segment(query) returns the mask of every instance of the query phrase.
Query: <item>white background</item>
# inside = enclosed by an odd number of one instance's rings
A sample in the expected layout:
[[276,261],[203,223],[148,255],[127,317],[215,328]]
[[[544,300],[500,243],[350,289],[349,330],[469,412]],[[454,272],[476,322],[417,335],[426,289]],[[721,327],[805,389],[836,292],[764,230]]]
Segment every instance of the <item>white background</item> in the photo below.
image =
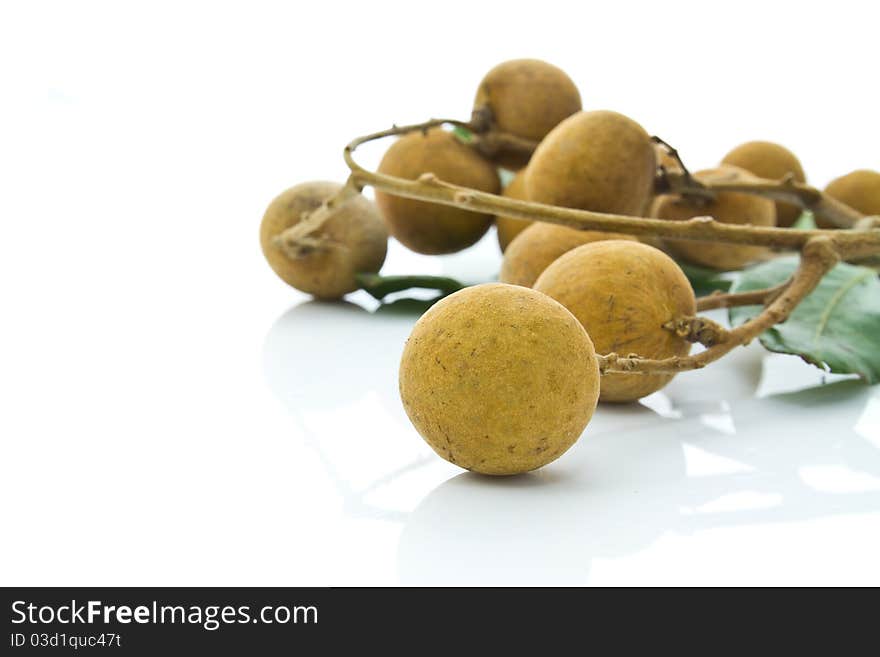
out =
[[[362,295],[337,305],[315,303],[281,283],[261,259],[256,232],[264,208],[279,191],[305,179],[345,179],[342,146],[355,135],[432,116],[467,117],[475,88],[484,71],[509,57],[539,57],[560,65],[578,82],[586,108],[623,111],[677,146],[693,169],[712,166],[736,143],[769,138],[791,146],[817,185],[857,167],[878,168],[877,8],[866,2],[581,3],[540,1],[525,3],[175,3],[4,2],[0,11],[0,446],[0,583],[8,585],[291,585],[460,583],[649,584],[880,584],[880,391],[850,381],[817,388],[822,374],[787,356],[765,357],[757,344],[702,372],[685,374],[640,406],[601,408],[580,442],[563,458],[532,476],[490,480],[461,472],[432,454],[406,420],[396,393],[396,363],[415,316],[382,313]],[[448,258],[424,258],[392,244],[385,272],[450,273],[470,281],[491,280],[501,261],[491,232],[477,248]],[[374,166],[384,145],[364,151],[360,161]]]

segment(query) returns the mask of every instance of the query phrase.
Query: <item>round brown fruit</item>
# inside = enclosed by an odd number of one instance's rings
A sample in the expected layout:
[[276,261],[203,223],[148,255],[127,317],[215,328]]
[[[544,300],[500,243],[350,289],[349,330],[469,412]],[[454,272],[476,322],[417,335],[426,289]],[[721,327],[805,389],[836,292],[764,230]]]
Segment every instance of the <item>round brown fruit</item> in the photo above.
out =
[[[773,201],[743,193],[722,192],[717,194],[715,200],[704,202],[686,199],[676,195],[664,195],[657,198],[652,207],[653,217],[669,220],[684,221],[694,217],[709,216],[722,223],[770,227],[775,226],[775,205]],[[769,253],[768,249],[761,247],[690,240],[666,240],[666,245],[674,254],[691,263],[719,270],[736,270],[754,261],[766,258]],[[694,176],[697,180],[708,183],[726,181],[755,180],[755,176],[744,170],[728,164],[718,168],[697,172]]]
[[[578,89],[568,75],[556,66],[537,59],[518,59],[504,62],[495,67],[486,74],[479,85],[474,103],[475,115],[488,111],[490,119],[498,130],[530,141],[539,142],[562,120],[581,110],[581,99]],[[502,151],[499,155],[499,160],[508,167],[518,168],[528,162],[528,157]]]
[[417,322],[402,354],[399,377],[401,396],[405,410],[418,432],[441,457],[468,470],[493,475],[508,475],[534,470],[556,459],[578,439],[594,413],[599,391],[598,367],[592,342],[580,323],[562,305],[542,294],[522,287],[499,284],[487,284],[466,288],[438,302]]
[[[532,221],[501,215],[496,215],[495,220],[497,231],[497,235],[500,248],[503,253],[514,238],[533,223]],[[524,175],[524,170],[520,170],[503,191],[501,196],[517,200],[528,200],[525,194]]]
[[[875,171],[862,169],[854,171],[832,181],[825,189],[825,193],[867,216],[880,215],[880,173]],[[832,224],[817,216],[817,224],[824,228],[837,228]]]
[[[490,193],[498,193],[500,185],[496,168],[472,149],[458,140],[453,133],[434,128],[426,133],[416,132],[408,134],[394,142],[385,154],[378,168],[379,173],[414,180],[430,172],[442,181]],[[392,235],[411,250],[424,254],[445,254],[459,251],[477,242],[491,226],[492,216],[452,207],[394,196],[377,190],[376,201]]]
[[649,202],[653,192],[657,164],[655,147],[648,133],[636,122],[621,114],[610,111],[592,111],[578,113],[566,119],[550,132],[538,147],[532,157],[526,172],[526,192],[529,199],[537,202],[598,212],[636,216],[641,214]]
[[528,287],[532,287],[543,271],[562,255],[582,245],[598,241],[614,239],[636,241],[634,237],[627,235],[594,231],[584,231],[544,222],[535,222],[513,240],[504,255],[500,276],[501,282]]
[[[765,141],[752,141],[742,144],[731,151],[722,159],[722,164],[734,165],[748,171],[758,177],[770,180],[780,180],[788,176],[793,176],[794,180],[802,183],[806,181],[805,173],[797,157],[789,150],[778,144]],[[783,202],[776,202],[777,225],[785,227],[791,227],[802,213],[802,209],[795,205]]]
[[[658,359],[686,356],[690,349],[690,343],[662,326],[669,321],[694,315],[696,311],[695,297],[691,285],[679,266],[668,256],[654,247],[631,241],[603,241],[581,246],[562,256],[546,269],[535,284],[535,290],[547,294],[567,307],[583,325],[593,340],[597,353],[626,355],[635,354],[645,358]],[[673,374],[610,373],[601,377],[600,401],[627,402],[637,400],[662,388],[673,378]]]
[[276,240],[285,230],[299,224],[305,214],[313,212],[339,192],[343,186],[333,182],[316,181],[299,184],[283,192],[270,203],[263,217],[260,228],[260,241],[263,253],[270,266],[280,278],[293,287],[321,299],[336,299],[359,288],[355,275],[359,273],[375,273],[379,271],[386,257],[388,233],[381,216],[372,202],[359,194],[347,198],[331,210],[329,216],[320,227],[306,235],[302,244],[296,248],[284,249]]

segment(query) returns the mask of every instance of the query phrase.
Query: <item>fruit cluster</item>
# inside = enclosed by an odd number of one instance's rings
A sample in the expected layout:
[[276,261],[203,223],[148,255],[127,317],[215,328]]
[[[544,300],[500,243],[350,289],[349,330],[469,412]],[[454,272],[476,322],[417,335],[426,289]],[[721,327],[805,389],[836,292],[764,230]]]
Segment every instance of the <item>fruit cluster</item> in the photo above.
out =
[[[611,353],[660,360],[687,356],[695,339],[669,327],[694,316],[698,305],[691,285],[675,259],[721,270],[736,269],[773,256],[768,246],[675,239],[659,240],[622,233],[598,232],[497,214],[376,190],[375,204],[360,195],[357,183],[313,182],[291,188],[272,201],[261,224],[261,245],[271,267],[287,284],[320,298],[335,299],[359,288],[358,275],[378,272],[384,263],[388,235],[421,254],[450,254],[476,243],[494,222],[503,259],[499,282],[469,287],[440,300],[418,321],[404,349],[400,367],[400,392],[405,409],[417,430],[440,456],[464,468],[488,474],[512,474],[535,469],[559,457],[582,433],[599,402],[632,402],[664,387],[674,372],[600,372],[598,355]],[[513,60],[497,66],[484,77],[477,90],[470,126],[480,133],[504,137],[495,141],[474,139],[469,130],[450,130],[438,125],[406,133],[387,149],[376,174],[402,180],[432,182],[563,208],[678,222],[709,216],[721,224],[792,227],[802,209],[787,202],[732,190],[697,196],[657,185],[668,173],[682,175],[698,186],[766,180],[805,183],[806,177],[798,159],[784,147],[768,142],[747,142],[728,153],[717,168],[689,174],[675,152],[627,116],[608,110],[583,111],[578,88],[562,70],[540,60]],[[864,215],[880,214],[880,173],[858,170],[832,182],[824,193]],[[513,175],[502,191],[500,170]]]

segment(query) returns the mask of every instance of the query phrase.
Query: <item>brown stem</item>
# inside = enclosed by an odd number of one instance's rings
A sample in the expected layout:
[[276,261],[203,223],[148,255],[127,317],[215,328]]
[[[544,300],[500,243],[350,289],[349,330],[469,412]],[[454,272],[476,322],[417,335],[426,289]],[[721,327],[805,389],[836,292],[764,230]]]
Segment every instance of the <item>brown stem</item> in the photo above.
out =
[[566,208],[507,198],[440,181],[434,177],[423,177],[417,180],[409,180],[363,169],[353,158],[353,153],[360,145],[373,140],[429,128],[446,123],[468,127],[467,123],[445,120],[433,120],[426,123],[393,128],[357,138],[345,147],[344,156],[352,177],[361,186],[370,185],[375,188],[397,196],[462,208],[482,213],[548,222],[584,230],[626,233],[639,236],[708,241],[765,246],[778,249],[801,250],[812,238],[825,237],[833,243],[835,249],[845,258],[862,257],[880,253],[880,230],[859,231],[819,230],[800,230],[719,223],[710,217],[699,217],[684,221],[674,221],[609,214]]
[[[358,191],[367,185],[397,196],[487,213],[548,222],[584,230],[595,230],[665,238],[699,240],[801,250],[801,263],[789,281],[773,288],[744,293],[710,295],[699,300],[699,310],[763,303],[764,308],[756,317],[729,331],[708,318],[688,317],[669,322],[665,327],[692,342],[700,342],[708,348],[693,356],[664,359],[650,359],[613,353],[597,357],[601,372],[659,373],[699,369],[729,353],[732,349],[749,343],[769,328],[786,320],[797,306],[819,283],[825,274],[842,259],[866,258],[880,255],[880,232],[875,221],[866,221],[852,209],[789,177],[779,181],[723,181],[707,184],[692,179],[685,169],[679,172],[664,172],[663,180],[669,191],[708,198],[718,192],[742,192],[797,204],[837,224],[859,227],[849,230],[797,230],[718,223],[710,217],[698,217],[685,221],[673,221],[600,213],[515,200],[447,183],[429,172],[412,181],[367,170],[354,162],[353,153],[360,145],[373,140],[448,124],[465,127],[484,139],[491,131],[491,121],[476,115],[472,123],[436,119],[420,124],[397,127],[356,138],[345,147],[344,158],[352,173],[346,188]],[[284,248],[293,247],[284,238],[306,239],[314,229],[293,227],[277,238],[275,243]],[[332,209],[332,199],[314,214]],[[301,224],[311,220],[312,227],[317,220],[307,216]]]
[[503,153],[521,156],[527,161],[538,145],[537,141],[527,139],[499,130],[491,108],[488,104],[481,104],[474,108],[468,127],[474,134],[473,146],[486,157],[493,158]]
[[701,368],[725,355],[736,347],[747,344],[774,325],[784,322],[798,305],[818,284],[826,273],[840,260],[831,241],[823,236],[810,241],[804,248],[799,266],[788,285],[759,315],[727,333],[722,341],[693,356],[671,358],[659,360],[634,357],[622,357],[614,353],[598,357],[601,372],[634,372],[645,373],[676,372]]
[[352,152],[365,143],[384,138],[403,135],[413,132],[426,132],[432,128],[447,125],[461,127],[473,132],[477,132],[473,123],[452,119],[428,119],[430,120],[417,124],[413,124],[401,126],[394,125],[389,129],[375,132],[355,139],[346,146],[346,153]]
[[[749,193],[797,204],[837,224],[858,227],[850,230],[801,230],[720,223],[709,217],[698,217],[685,221],[672,221],[593,212],[516,200],[448,183],[429,173],[410,180],[367,170],[356,163],[352,154],[360,145],[373,140],[449,124],[464,127],[483,138],[492,131],[491,118],[475,114],[471,123],[451,120],[434,119],[424,123],[393,128],[353,139],[344,149],[344,158],[351,171],[348,187],[359,190],[366,185],[397,196],[490,214],[558,224],[578,229],[626,233],[642,236],[742,244],[801,251],[801,263],[789,281],[773,288],[744,293],[710,295],[699,300],[699,310],[754,304],[766,306],[757,316],[730,331],[705,318],[691,317],[678,319],[664,326],[691,341],[704,344],[707,348],[699,354],[662,360],[612,354],[597,357],[602,372],[675,372],[702,368],[738,346],[747,344],[771,327],[786,320],[799,303],[816,287],[826,273],[842,259],[852,260],[880,256],[880,228],[875,220],[865,221],[852,209],[789,177],[780,181],[760,180],[751,182],[725,181],[705,184],[691,178],[685,171],[665,172],[662,179],[668,187],[662,190],[708,198],[719,192]],[[277,243],[284,246],[284,233]]]
[[697,311],[703,311],[724,308],[753,305],[765,305],[775,299],[791,282],[788,281],[779,285],[770,288],[738,293],[722,293],[718,291],[697,299]]
[[510,153],[527,157],[533,153],[537,145],[537,142],[521,138],[511,134],[498,131],[494,129],[490,129],[487,133],[475,135],[473,145],[482,155],[489,158],[493,158],[502,153]]
[[[652,140],[666,150],[681,167],[680,171],[663,171],[657,176],[657,193],[675,193],[700,198],[712,198],[715,192],[736,192],[756,195],[776,201],[787,202],[807,210],[841,228],[851,228],[864,218],[863,214],[812,186],[798,182],[791,176],[778,180],[734,181],[720,181],[704,183],[694,178],[684,164],[677,150],[667,142],[656,136],[652,136]],[[346,149],[347,153],[353,152],[358,146],[368,141],[447,124],[464,127],[475,134],[474,147],[488,157],[493,157],[502,151],[526,155],[532,154],[537,146],[536,142],[498,131],[495,127],[488,107],[474,111],[470,123],[451,119],[432,119],[424,123],[398,127],[356,139]],[[592,230],[604,230],[600,228],[588,228]],[[871,226],[878,227],[875,221]]]
[[685,317],[665,323],[662,328],[675,333],[680,337],[694,343],[699,343],[709,347],[713,346],[726,340],[728,336],[728,330],[712,320],[704,317]]
[[791,176],[776,181],[763,179],[753,180],[740,180],[705,182],[698,182],[687,174],[673,171],[666,173],[664,183],[673,194],[705,196],[706,192],[734,192],[756,195],[776,201],[781,201],[793,204],[805,210],[809,210],[839,227],[850,228],[856,225],[863,217],[861,213],[807,184],[798,182]]
[[[344,158],[351,171],[351,178],[360,186],[368,185],[397,196],[468,209],[473,211],[566,225],[577,229],[626,233],[654,237],[711,241],[765,246],[778,249],[801,250],[812,237],[827,237],[841,256],[846,259],[865,257],[880,253],[880,229],[860,230],[800,230],[719,223],[708,217],[698,217],[685,221],[673,221],[600,213],[541,204],[507,198],[456,185],[419,180],[408,180],[364,169],[354,161],[353,153],[362,144],[378,139],[420,131],[446,124],[460,126],[473,131],[474,124],[450,119],[432,119],[424,123],[400,126],[356,138],[345,147]],[[817,190],[797,183],[766,181],[751,183],[724,181],[707,186],[692,179],[690,184],[681,172],[668,172],[669,178],[679,191],[703,195],[716,191],[739,191],[746,193],[769,194],[773,199],[785,186],[788,195],[778,196],[784,200],[800,199],[806,202],[816,194],[826,198]],[[840,212],[849,215],[855,211],[828,198],[824,206],[843,208]]]
[[344,186],[315,210],[303,214],[299,222],[283,231],[272,239],[273,246],[282,250],[290,259],[298,259],[326,246],[327,242],[318,234],[335,209],[361,193],[362,188],[353,177],[350,177]]

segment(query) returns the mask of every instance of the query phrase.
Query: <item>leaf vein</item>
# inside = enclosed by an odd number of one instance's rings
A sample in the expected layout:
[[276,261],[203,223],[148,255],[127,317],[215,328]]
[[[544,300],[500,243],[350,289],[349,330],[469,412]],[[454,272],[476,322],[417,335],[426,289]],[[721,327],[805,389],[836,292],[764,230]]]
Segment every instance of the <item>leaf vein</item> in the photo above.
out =
[[875,275],[873,271],[869,270],[864,272],[850,280],[847,284],[841,287],[832,297],[829,303],[821,315],[814,335],[813,344],[813,348],[816,349],[821,359],[822,351],[818,343],[829,322],[833,311],[839,304],[845,295],[856,285],[870,276]]

